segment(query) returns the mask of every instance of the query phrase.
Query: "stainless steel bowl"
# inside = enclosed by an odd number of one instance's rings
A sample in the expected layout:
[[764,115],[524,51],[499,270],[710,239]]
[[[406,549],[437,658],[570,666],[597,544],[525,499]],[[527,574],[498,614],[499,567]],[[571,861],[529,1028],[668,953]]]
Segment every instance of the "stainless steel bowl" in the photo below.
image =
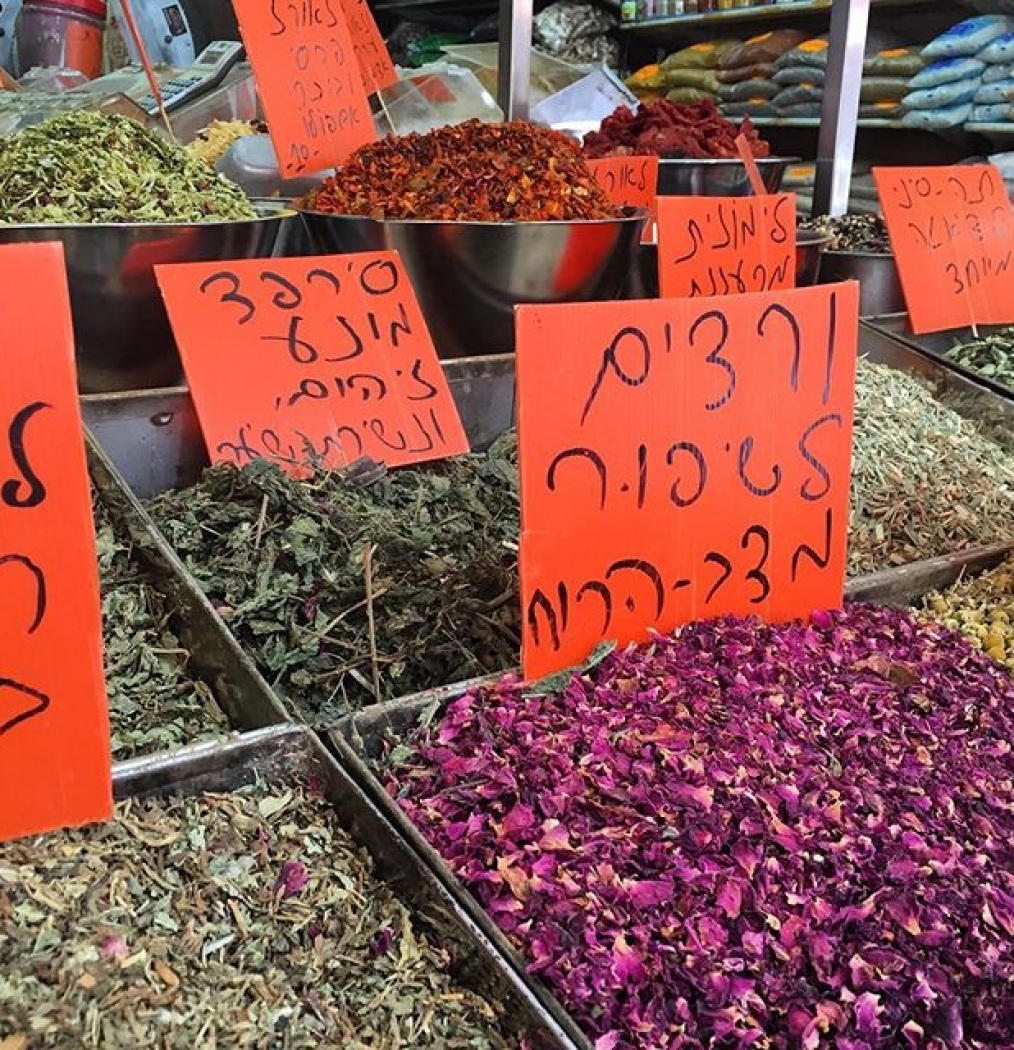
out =
[[443,359],[514,352],[514,307],[518,305],[610,300],[621,297],[635,258],[645,219],[644,213],[632,211],[621,218],[597,221],[496,223],[413,220],[383,220],[300,211],[315,250],[327,254],[397,249],[400,253],[439,354]]
[[182,369],[153,268],[162,264],[270,257],[279,234],[293,213],[272,209],[259,211],[258,219],[184,224],[8,225],[0,225],[0,244],[60,241],[64,246],[75,335],[79,388],[83,394],[172,386],[181,379]]
[[[695,159],[659,158],[658,195],[663,196],[747,196],[754,193],[744,163],[738,159]],[[786,171],[790,165],[797,162],[797,158],[758,158],[756,162],[766,190],[773,193],[779,190]]]
[[[796,287],[805,287],[815,284],[821,267],[821,254],[830,237],[815,231],[799,228],[797,232],[796,261]],[[656,243],[641,245],[637,263],[632,270],[626,289],[625,297],[630,299],[659,298],[658,257]]]
[[820,268],[820,283],[855,280],[860,283],[860,315],[864,317],[875,316],[904,312],[906,308],[904,296],[894,256],[890,254],[858,252],[824,251]]

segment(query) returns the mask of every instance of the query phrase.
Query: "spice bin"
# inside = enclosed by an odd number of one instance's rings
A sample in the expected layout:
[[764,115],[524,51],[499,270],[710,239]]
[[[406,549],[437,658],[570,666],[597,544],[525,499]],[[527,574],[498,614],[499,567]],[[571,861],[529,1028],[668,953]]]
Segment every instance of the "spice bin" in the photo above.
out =
[[127,549],[145,584],[164,598],[171,628],[185,649],[186,671],[191,678],[199,682],[224,712],[230,726],[239,731],[248,731],[281,724],[290,720],[287,712],[257,674],[247,656],[221,624],[204,594],[187,575],[182,566],[129,494],[126,484],[104,451],[86,431],[89,470],[96,499],[102,515],[107,515],[115,536]]
[[[194,480],[193,472],[203,460],[199,432],[193,420],[192,409],[181,391],[165,395],[166,413],[159,412],[157,395],[144,395],[135,407],[128,398],[85,399],[84,412],[126,473],[146,497],[175,483],[186,486]],[[922,553],[909,540],[896,548],[891,545],[908,535],[892,525],[885,541],[869,541],[863,551],[852,552],[856,576],[880,567],[872,592],[867,581],[853,581],[852,586],[867,586],[866,596],[874,598],[881,592],[891,601],[897,585],[893,581],[909,572],[902,563],[922,560],[939,552],[956,553],[959,559],[978,556],[978,552],[967,549],[1014,538],[1014,524],[999,492],[982,512],[971,515],[972,528],[963,522],[962,497],[947,498],[947,513],[939,508],[940,498],[919,497],[923,521],[928,515],[933,523],[934,543],[942,536],[961,536],[939,550],[927,549]],[[929,381],[935,390],[934,411],[943,412],[942,402],[956,411],[947,415],[948,425],[956,431],[946,439],[971,449],[983,440],[958,412],[1003,432],[1012,433],[1010,414],[1014,409],[1009,402],[879,333],[864,329],[861,349],[873,362],[880,362],[885,374],[904,384],[913,373]],[[513,358],[445,363],[467,429],[487,441],[514,423]],[[907,499],[914,498],[909,490],[924,484],[921,479],[894,481],[893,477],[873,490],[878,505],[904,490]],[[876,530],[882,512],[891,514],[891,506],[876,511],[871,507],[870,512],[855,516],[854,524],[868,539]],[[891,451],[877,453],[879,458],[860,475],[876,474],[886,454],[891,470],[897,469],[896,457]],[[183,586],[192,589],[197,585],[175,556],[171,563]],[[971,478],[974,467],[960,469],[960,484],[971,493],[973,480],[980,489],[984,478]],[[497,609],[517,608],[517,598],[500,586]],[[891,410],[883,407],[871,413],[866,426],[881,432],[880,415]],[[364,641],[352,656],[369,669],[371,658]],[[273,678],[279,670],[263,667],[249,671],[263,683],[264,672]],[[1002,535],[1003,530],[982,524],[1003,519],[1009,535]],[[150,517],[136,505],[133,511],[152,529]],[[517,646],[512,644],[503,669],[514,662]],[[209,613],[224,632],[229,630],[213,608]],[[492,407],[495,411],[495,423],[480,424]],[[164,463],[156,474],[148,464],[155,459]],[[278,701],[291,713],[297,702]],[[384,679],[389,695],[397,679]],[[868,397],[875,395],[876,388],[867,381]],[[952,534],[949,522],[955,514],[957,523]],[[917,387],[922,397],[930,396],[922,387]],[[448,684],[436,678],[433,687]],[[133,493],[124,497],[135,503]],[[385,643],[400,646],[401,641]]]
[[906,314],[871,317],[865,322],[872,328],[900,341],[1003,397],[1014,399],[1014,340],[1009,326],[978,325],[977,333],[968,328],[918,335],[912,333]]
[[[185,834],[194,833],[187,859],[162,872],[151,896],[167,905],[175,897],[188,908],[187,883],[202,884],[208,907],[186,927],[195,931],[232,930],[223,943],[205,944],[199,965],[214,966],[243,955],[248,938],[260,937],[274,956],[276,983],[288,956],[314,951],[314,940],[333,949],[356,927],[343,912],[356,897],[343,879],[359,880],[369,898],[362,914],[386,909],[383,892],[393,894],[390,910],[395,928],[378,930],[372,950],[351,936],[357,961],[347,960],[353,974],[374,967],[387,974],[411,973],[424,949],[420,937],[446,955],[444,974],[422,989],[423,1001],[411,1001],[410,1010],[422,1019],[427,1009],[444,1009],[438,999],[426,1003],[426,994],[457,1000],[465,989],[483,998],[499,1032],[539,1050],[569,1050],[582,1045],[581,1035],[554,1001],[499,956],[444,885],[428,869],[311,734],[292,728],[265,729],[241,741],[196,746],[168,759],[141,759],[119,767],[114,778],[115,797],[135,805],[125,816],[142,836],[146,799],[163,800],[176,813],[189,812],[188,805],[226,806],[254,793],[244,821],[261,825],[262,837],[227,836],[223,847],[233,855],[233,869],[206,869],[200,826],[184,827],[149,847],[156,851],[186,843]],[[299,797],[308,797],[313,807],[310,828],[323,823],[359,873],[342,875],[316,843],[327,841],[321,827],[299,844],[309,867],[294,856],[272,858],[280,867],[264,870],[265,851],[275,849],[263,826],[284,818]],[[153,965],[164,984],[172,970],[158,960],[159,943],[171,963],[189,935],[183,924],[152,925],[150,908],[140,943],[154,951]],[[313,1027],[331,1010],[305,1010],[290,1011],[304,1037],[315,1030],[328,1041],[344,1042],[341,1032]],[[315,919],[320,932],[307,932],[305,922],[291,923],[285,920],[286,908],[301,918],[314,892],[325,895]],[[120,949],[133,941],[129,926],[115,939],[91,946],[106,953],[101,958],[125,959]],[[219,1001],[232,1003],[235,1016],[242,1016],[242,999],[265,996],[235,982]],[[116,829],[108,825],[71,835],[93,835],[107,843]],[[234,907],[213,911],[213,898],[218,887]],[[406,953],[397,967],[381,960],[392,947]],[[270,1027],[270,1015],[255,1010],[245,1022]],[[322,971],[341,980],[341,970],[327,963]],[[393,1017],[399,1012],[396,1004],[384,1010]],[[143,883],[150,876],[139,870],[136,878]],[[153,1007],[144,1003],[149,1024]],[[211,996],[207,1009],[215,1009],[216,997]],[[272,991],[284,995],[285,983]],[[358,850],[370,859],[362,864]],[[242,851],[251,853],[244,866]],[[269,936],[277,922],[277,938]]]
[[630,209],[622,218],[595,220],[499,223],[372,219],[299,210],[315,250],[320,254],[389,250],[399,251],[440,357],[446,359],[514,352],[514,306],[619,299],[635,261],[646,214]]

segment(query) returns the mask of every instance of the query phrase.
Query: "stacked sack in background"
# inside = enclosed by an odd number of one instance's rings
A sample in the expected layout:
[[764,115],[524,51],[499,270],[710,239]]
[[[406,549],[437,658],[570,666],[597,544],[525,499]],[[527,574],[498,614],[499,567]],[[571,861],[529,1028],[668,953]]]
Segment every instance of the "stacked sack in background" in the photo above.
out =
[[771,100],[778,116],[791,118],[820,117],[827,66],[829,42],[827,36],[804,40],[779,58],[772,78],[779,91]]
[[911,90],[913,78],[918,76],[923,70],[927,61],[916,46],[902,46],[890,41],[877,40],[872,33],[864,61],[860,101],[859,119],[899,120],[904,114],[904,100]]
[[778,69],[777,62],[786,53],[803,43],[807,34],[795,30],[785,29],[756,36],[726,51],[719,60],[717,69],[718,95],[724,113],[730,116],[770,116],[778,114],[772,101],[781,89],[773,79]]
[[659,64],[646,66],[636,72],[625,82],[642,102],[654,102],[665,98],[672,102],[683,104],[717,100],[719,85],[717,72],[720,60],[730,50],[739,46],[738,40],[722,40],[698,43],[671,54]]
[[967,123],[995,123],[1010,120],[1011,95],[1014,91],[1014,18],[998,15],[986,15],[967,19],[952,27],[929,43],[922,51],[922,57],[930,63],[911,80],[911,92],[904,98],[905,114],[902,121],[905,126],[933,130],[960,127]]

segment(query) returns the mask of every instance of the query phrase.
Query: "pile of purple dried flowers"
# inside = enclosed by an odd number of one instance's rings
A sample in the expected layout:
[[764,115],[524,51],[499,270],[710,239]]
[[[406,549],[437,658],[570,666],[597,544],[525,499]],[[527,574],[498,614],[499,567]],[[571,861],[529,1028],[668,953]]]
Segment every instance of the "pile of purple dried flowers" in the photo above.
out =
[[598,1050],[972,1048],[1014,1048],[1014,685],[1004,669],[946,628],[918,623],[906,612],[855,605],[843,612],[817,614],[810,623],[773,626],[733,618],[694,624],[651,645],[619,651],[554,695],[531,695],[515,679],[464,695],[413,740],[414,756],[387,769],[387,787],[592,1038]]

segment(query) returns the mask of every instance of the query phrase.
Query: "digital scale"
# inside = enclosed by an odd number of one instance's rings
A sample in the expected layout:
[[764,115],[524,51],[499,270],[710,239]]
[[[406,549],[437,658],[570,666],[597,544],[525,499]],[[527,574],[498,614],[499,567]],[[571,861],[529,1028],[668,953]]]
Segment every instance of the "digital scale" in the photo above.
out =
[[[224,81],[228,74],[243,56],[243,48],[240,43],[232,41],[217,41],[203,51],[191,65],[184,69],[171,71],[170,78],[163,81],[156,71],[166,113],[173,113],[198,97],[207,93]],[[151,116],[157,116],[159,112],[158,104],[152,93],[148,91],[134,100]]]

